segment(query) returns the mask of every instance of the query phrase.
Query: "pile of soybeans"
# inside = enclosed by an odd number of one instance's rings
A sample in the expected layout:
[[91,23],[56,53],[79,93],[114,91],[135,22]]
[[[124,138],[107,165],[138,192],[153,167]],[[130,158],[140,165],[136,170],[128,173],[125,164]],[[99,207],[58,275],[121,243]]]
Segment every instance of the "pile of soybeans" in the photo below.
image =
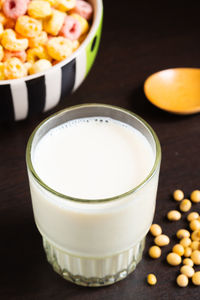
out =
[[[184,229],[186,228],[181,228],[176,232],[177,242],[172,248],[170,253],[166,257],[168,264],[172,266],[176,266],[181,265],[180,269],[180,273],[176,279],[177,285],[181,287],[185,287],[188,285],[190,278],[194,285],[200,285],[200,271],[195,271],[195,266],[200,265],[200,214],[196,211],[192,211],[187,216],[187,221],[188,221],[190,230]],[[184,194],[182,190],[175,190],[173,194],[173,200],[180,202],[179,209],[180,211],[176,210],[172,210],[167,213],[167,217],[170,222],[175,222],[179,221],[182,217],[182,213],[188,212],[192,207],[192,202],[196,203],[200,202],[200,190],[194,190],[191,194],[189,199],[184,199]],[[152,224],[150,228],[150,232],[154,237],[154,245],[150,247],[148,252],[150,257],[154,259],[158,259],[161,255],[162,251],[161,248],[169,244],[171,239],[166,235],[162,233],[162,229],[160,225],[156,224]],[[147,281],[149,285],[155,285],[157,281],[155,274],[148,274]]]

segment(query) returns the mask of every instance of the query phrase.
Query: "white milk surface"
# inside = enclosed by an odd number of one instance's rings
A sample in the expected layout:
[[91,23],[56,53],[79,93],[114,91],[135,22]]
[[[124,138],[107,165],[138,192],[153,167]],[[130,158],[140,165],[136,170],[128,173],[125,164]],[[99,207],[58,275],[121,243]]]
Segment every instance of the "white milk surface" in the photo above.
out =
[[39,142],[32,154],[33,165],[36,172],[43,182],[56,191],[72,197],[86,199],[101,199],[116,196],[126,192],[137,186],[147,177],[153,166],[155,159],[151,146],[143,135],[137,130],[130,126],[110,118],[100,117],[93,117],[74,120],[61,125],[49,131]]

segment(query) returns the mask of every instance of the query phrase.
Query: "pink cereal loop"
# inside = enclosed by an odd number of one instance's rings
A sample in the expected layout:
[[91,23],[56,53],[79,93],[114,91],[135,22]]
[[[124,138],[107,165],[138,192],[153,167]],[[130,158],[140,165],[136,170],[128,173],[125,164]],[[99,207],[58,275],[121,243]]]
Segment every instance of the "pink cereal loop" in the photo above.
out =
[[7,17],[12,19],[16,19],[20,16],[24,15],[26,13],[29,1],[30,0],[6,0],[3,2],[3,6],[2,8],[5,15]]
[[8,59],[14,57],[15,57],[19,58],[22,62],[23,64],[26,60],[26,56],[27,57],[26,51],[22,50],[24,51],[20,51],[12,52],[5,49],[4,52],[3,62],[4,62]]
[[71,16],[66,16],[65,19],[64,23],[61,29],[59,34],[73,41],[73,40],[77,40],[80,37],[81,33],[81,26],[80,22]]
[[90,3],[87,2],[83,0],[77,0],[76,3],[76,5],[72,11],[75,13],[77,13],[87,20],[88,20],[92,17],[93,9]]

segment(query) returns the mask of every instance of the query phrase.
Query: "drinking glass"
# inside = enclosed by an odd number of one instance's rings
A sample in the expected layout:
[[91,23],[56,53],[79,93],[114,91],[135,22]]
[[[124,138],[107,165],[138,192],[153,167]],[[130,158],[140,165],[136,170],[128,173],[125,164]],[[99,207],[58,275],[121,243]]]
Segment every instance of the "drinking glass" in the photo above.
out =
[[[32,202],[35,221],[37,227],[42,237],[44,248],[48,261],[56,272],[66,279],[80,285],[91,286],[102,286],[114,283],[124,278],[136,268],[136,266],[141,259],[145,243],[145,237],[153,220],[158,182],[161,157],[160,143],[154,131],[143,119],[131,112],[121,108],[109,105],[99,104],[84,104],[65,109],[51,116],[42,122],[33,132],[28,142],[26,153],[26,159]],[[111,198],[100,199],[94,200],[74,198],[60,193],[54,190],[40,179],[34,168],[33,160],[32,159],[35,148],[42,137],[50,130],[68,121],[81,118],[98,117],[96,116],[108,117],[130,125],[142,133],[149,143],[154,153],[154,157],[153,166],[147,177],[137,186],[133,186],[133,188],[125,193]]]

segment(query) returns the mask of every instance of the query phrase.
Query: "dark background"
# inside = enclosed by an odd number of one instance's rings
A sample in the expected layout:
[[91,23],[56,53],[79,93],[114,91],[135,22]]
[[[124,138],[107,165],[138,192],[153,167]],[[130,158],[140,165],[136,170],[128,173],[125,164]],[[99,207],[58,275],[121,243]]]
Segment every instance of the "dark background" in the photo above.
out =
[[[199,299],[200,287],[196,287],[191,284],[186,288],[178,288],[175,282],[179,267],[171,267],[165,263],[165,256],[175,242],[174,234],[177,229],[187,225],[185,220],[176,223],[169,223],[165,217],[168,211],[177,207],[177,203],[173,202],[171,195],[174,189],[181,188],[185,191],[187,198],[193,189],[199,188],[200,182],[200,114],[188,116],[178,116],[169,114],[158,109],[149,103],[144,96],[143,89],[144,80],[152,73],[169,67],[199,67],[200,51],[200,30],[199,21],[200,1],[176,1],[172,4],[167,1],[112,1],[104,0],[104,24],[101,44],[97,59],[89,75],[77,92],[66,98],[64,102],[46,115],[40,115],[28,120],[12,124],[0,124],[0,278],[0,299],[35,299],[39,300],[54,299],[110,300],[153,299],[183,299]],[[66,281],[57,275],[46,261],[43,250],[40,236],[34,224],[25,163],[25,149],[28,138],[35,126],[49,114],[67,106],[87,102],[96,102],[117,105],[128,109],[140,115],[154,128],[160,140],[162,148],[162,161],[155,217],[155,221],[163,226],[163,231],[171,237],[171,244],[163,249],[162,257],[155,261],[148,258],[147,250],[154,240],[148,235],[144,258],[134,273],[130,274],[128,278],[111,286],[100,288],[90,288],[80,287]],[[150,272],[154,272],[159,280],[156,286],[151,287],[146,284],[145,277]],[[200,205],[193,205],[193,210],[200,211]]]

